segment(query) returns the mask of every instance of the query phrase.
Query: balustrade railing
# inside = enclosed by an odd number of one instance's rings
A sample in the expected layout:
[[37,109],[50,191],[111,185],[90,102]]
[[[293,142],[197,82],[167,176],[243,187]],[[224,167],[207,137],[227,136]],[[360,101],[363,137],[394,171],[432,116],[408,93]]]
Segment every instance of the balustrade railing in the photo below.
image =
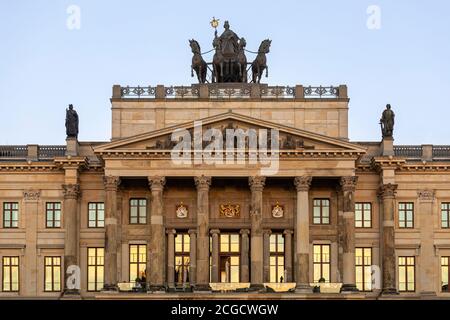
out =
[[437,146],[433,146],[432,149],[433,158],[440,159],[450,159],[450,146],[445,146],[435,145]]
[[66,146],[61,145],[57,146],[45,145],[47,146],[39,146],[38,151],[38,158],[41,159],[52,159],[56,157],[58,157],[65,156],[66,152]]
[[416,158],[420,159],[422,156],[422,146],[418,145],[419,146],[394,146],[394,152],[395,156],[397,156],[409,158]]
[[28,154],[28,147],[25,145],[13,145],[9,146],[0,146],[0,158],[11,159],[11,160],[18,159],[26,159]]

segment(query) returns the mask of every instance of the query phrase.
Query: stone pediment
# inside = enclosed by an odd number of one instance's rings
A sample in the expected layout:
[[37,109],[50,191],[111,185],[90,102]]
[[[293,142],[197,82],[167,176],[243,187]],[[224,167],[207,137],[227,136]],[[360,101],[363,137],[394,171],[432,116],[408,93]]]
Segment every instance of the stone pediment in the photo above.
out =
[[[279,133],[279,148],[281,152],[298,151],[300,152],[305,151],[315,153],[354,153],[359,155],[365,153],[366,149],[358,145],[347,142],[342,140],[295,128],[231,112],[222,114],[198,120],[196,123],[200,123],[203,133],[209,129],[217,129],[223,134],[224,146],[227,129],[241,130],[248,133],[250,128],[257,132],[266,129],[267,134],[270,138],[271,130],[276,129]],[[171,140],[174,131],[187,130],[193,138],[195,122],[191,121],[184,124],[173,126],[122,139],[96,147],[94,151],[99,154],[118,153],[136,153],[162,151],[169,151],[179,142]],[[210,144],[212,142],[206,141],[203,146]],[[270,139],[267,146],[270,150]]]

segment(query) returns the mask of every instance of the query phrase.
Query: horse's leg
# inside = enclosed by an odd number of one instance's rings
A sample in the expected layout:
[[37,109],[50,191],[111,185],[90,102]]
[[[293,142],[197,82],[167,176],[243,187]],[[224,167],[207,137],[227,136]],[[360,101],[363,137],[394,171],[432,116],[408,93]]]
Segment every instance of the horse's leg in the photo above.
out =
[[266,79],[268,76],[268,66],[266,66]]
[[193,74],[194,70],[193,65],[191,65],[191,77],[194,77],[194,72]]

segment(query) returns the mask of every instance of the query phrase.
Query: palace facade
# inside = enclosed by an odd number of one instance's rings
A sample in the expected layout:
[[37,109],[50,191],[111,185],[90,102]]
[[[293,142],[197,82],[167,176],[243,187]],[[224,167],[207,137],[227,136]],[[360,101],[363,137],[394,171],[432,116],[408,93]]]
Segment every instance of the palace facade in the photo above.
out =
[[[219,297],[300,299],[307,298],[448,298],[450,244],[450,146],[396,146],[390,137],[378,142],[348,141],[348,87],[277,87],[260,84],[224,83],[194,85],[186,87],[112,87],[112,136],[110,142],[86,142],[70,136],[64,146],[39,145],[0,146],[0,207],[2,218],[0,229],[0,298],[34,297],[131,298],[174,298]],[[182,164],[173,160],[175,143],[170,136],[175,132],[194,132],[195,125],[225,133],[227,129],[278,130],[279,148],[267,151],[276,157],[277,172],[264,175],[266,163],[249,161],[252,149],[234,150],[231,162],[204,162],[194,148]]]

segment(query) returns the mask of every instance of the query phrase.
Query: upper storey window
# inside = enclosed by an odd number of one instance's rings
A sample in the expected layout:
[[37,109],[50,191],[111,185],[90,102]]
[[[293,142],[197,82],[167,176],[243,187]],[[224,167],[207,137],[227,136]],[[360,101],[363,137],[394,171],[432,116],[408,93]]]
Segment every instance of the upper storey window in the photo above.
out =
[[18,228],[19,211],[19,207],[18,202],[7,202],[3,203],[3,227],[6,228]]
[[314,199],[313,204],[313,223],[316,224],[329,224],[330,222],[330,200],[328,199]]
[[130,199],[130,224],[146,224],[147,222],[147,200],[142,198],[138,199]]
[[398,212],[399,216],[399,228],[414,228],[414,203],[410,202],[401,202],[403,203],[399,203],[399,208]]

